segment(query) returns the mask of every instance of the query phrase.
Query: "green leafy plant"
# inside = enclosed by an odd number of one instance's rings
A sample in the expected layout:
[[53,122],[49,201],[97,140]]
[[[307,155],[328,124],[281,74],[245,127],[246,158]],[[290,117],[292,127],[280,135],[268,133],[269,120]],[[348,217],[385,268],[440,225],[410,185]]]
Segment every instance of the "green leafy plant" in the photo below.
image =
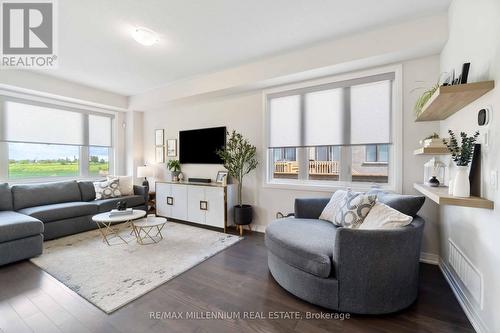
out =
[[422,95],[418,98],[416,102],[413,110],[416,118],[417,117],[422,113],[422,110],[424,106],[430,99],[439,87],[440,85],[439,80],[435,85],[428,89],[424,91]]
[[253,145],[239,133],[233,130],[230,136],[228,131],[227,133],[228,137],[225,147],[216,152],[218,156],[224,161],[224,167],[228,170],[228,174],[233,177],[238,181],[238,203],[241,208],[242,204],[242,185],[244,176],[256,168],[258,164],[256,157],[256,147]]
[[167,166],[168,170],[175,172],[180,172],[181,170],[181,165],[179,161],[180,160],[170,160],[167,162]]
[[469,138],[465,132],[460,132],[461,144],[459,146],[458,140],[455,134],[452,130],[447,130],[450,135],[450,140],[443,139],[443,143],[447,146],[448,149],[451,154],[453,160],[457,166],[468,166],[472,159],[474,150],[474,145],[479,135],[477,130],[474,135]]

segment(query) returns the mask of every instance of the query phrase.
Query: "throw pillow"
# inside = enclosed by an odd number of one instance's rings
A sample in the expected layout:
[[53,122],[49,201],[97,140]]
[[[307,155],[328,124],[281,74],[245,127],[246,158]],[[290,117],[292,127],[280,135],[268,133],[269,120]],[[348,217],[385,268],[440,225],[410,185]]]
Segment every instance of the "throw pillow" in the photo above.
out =
[[119,189],[121,193],[121,195],[125,196],[134,195],[133,184],[133,177],[131,176],[107,176],[107,180],[109,181],[116,178],[119,180]]
[[335,219],[335,224],[347,228],[352,228],[357,229],[361,225],[375,203],[377,197],[374,195],[369,195],[360,193],[356,193],[348,192],[344,199],[341,207],[337,213]]
[[413,217],[407,215],[402,213],[397,210],[390,207],[380,202],[376,202],[376,203],[369,212],[363,222],[359,227],[359,229],[390,229],[403,227],[408,225],[413,221]]
[[417,215],[418,212],[423,205],[425,201],[425,196],[405,195],[389,193],[383,193],[378,195],[378,201],[385,204],[390,207],[397,210],[402,213],[413,217]]
[[323,210],[319,218],[320,219],[332,222],[334,225],[341,226],[336,224],[335,218],[343,202],[346,195],[347,195],[347,191],[343,190],[337,190],[332,196],[330,200]]
[[119,182],[118,178],[113,178],[115,179],[99,182],[94,182],[94,186],[96,194],[96,200],[107,199],[111,198],[120,197],[121,193],[119,189]]

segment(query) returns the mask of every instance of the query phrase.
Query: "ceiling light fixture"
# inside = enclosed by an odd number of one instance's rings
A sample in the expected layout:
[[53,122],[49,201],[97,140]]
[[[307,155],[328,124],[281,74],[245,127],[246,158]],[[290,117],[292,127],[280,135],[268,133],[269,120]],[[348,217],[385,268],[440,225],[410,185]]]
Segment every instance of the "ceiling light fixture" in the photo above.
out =
[[139,43],[146,46],[151,46],[155,44],[159,41],[158,35],[153,31],[150,29],[142,27],[136,27],[132,33],[132,37]]

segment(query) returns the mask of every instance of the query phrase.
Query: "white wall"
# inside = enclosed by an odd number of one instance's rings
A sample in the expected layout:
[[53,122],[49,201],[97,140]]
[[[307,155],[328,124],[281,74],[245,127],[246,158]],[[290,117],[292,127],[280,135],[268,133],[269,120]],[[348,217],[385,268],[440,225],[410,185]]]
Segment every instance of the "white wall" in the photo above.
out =
[[[489,148],[482,147],[482,186],[483,196],[495,201],[496,209],[491,210],[445,206],[441,207],[441,250],[443,262],[448,263],[448,239],[452,240],[464,253],[483,275],[483,305],[476,303],[466,289],[465,293],[473,314],[484,331],[493,332],[500,332],[500,244],[500,214],[498,208],[500,201],[500,193],[489,184],[490,171],[499,169],[500,161],[500,87],[492,91],[441,123],[440,128],[441,135],[446,135],[448,129],[467,132],[471,134],[478,129],[483,133],[487,131],[491,134]],[[455,0],[449,10],[449,40],[441,55],[441,72],[448,72],[453,68],[460,73],[462,63],[471,62],[469,82],[484,80],[495,80],[496,85],[500,85],[500,0]],[[488,105],[493,106],[493,119],[488,128],[479,128],[477,124],[477,110]]]
[[[167,140],[177,138],[179,130],[218,126],[226,126],[230,130],[236,130],[246,136],[258,148],[259,168],[245,179],[243,198],[245,202],[255,206],[255,224],[259,230],[264,230],[266,225],[272,220],[277,212],[292,212],[294,199],[298,197],[329,197],[332,193],[270,188],[265,187],[263,177],[264,153],[261,148],[263,144],[263,102],[262,91],[254,91],[243,93],[170,106],[161,111],[144,112],[144,156],[147,161],[154,161],[154,130],[164,128]],[[414,123],[412,109],[415,100],[418,96],[418,92],[411,92],[415,87],[433,84],[439,74],[439,56],[431,56],[403,63],[404,135],[404,150],[412,152],[416,148],[421,137],[438,130],[438,123]],[[421,181],[423,177],[422,167],[425,159],[415,158],[412,153],[404,155],[404,182],[403,186],[406,193],[413,193],[412,185],[413,181]],[[429,218],[429,222],[426,228],[424,244],[424,252],[437,254],[438,248],[435,223],[437,213],[437,208],[427,205],[422,211],[422,215]],[[223,168],[219,165],[184,165],[182,171],[188,177],[206,177],[215,178],[217,172]],[[157,179],[167,178],[169,174],[164,165],[157,165]]]

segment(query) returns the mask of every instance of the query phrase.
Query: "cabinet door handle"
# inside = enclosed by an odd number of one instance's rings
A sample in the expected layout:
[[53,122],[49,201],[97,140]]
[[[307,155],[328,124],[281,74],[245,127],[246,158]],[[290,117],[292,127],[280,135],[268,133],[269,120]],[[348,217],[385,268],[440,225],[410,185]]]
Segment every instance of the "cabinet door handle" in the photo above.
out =
[[199,206],[200,204],[200,210],[206,210],[204,211],[208,210],[208,202],[206,201],[200,201]]
[[167,196],[167,205],[173,205],[174,203],[174,198],[169,196]]

